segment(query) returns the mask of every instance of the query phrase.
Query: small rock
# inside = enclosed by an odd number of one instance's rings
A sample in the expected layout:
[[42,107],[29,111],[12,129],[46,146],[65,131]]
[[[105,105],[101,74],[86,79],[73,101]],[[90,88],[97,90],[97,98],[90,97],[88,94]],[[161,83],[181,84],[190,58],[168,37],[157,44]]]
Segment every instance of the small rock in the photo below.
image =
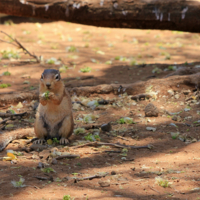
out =
[[192,91],[188,90],[183,90],[183,94],[186,95],[187,95]]
[[47,148],[47,146],[45,145],[36,144],[32,144],[30,147],[31,150],[36,151],[41,151]]
[[43,151],[39,153],[39,157],[42,159],[46,159],[45,160],[49,157],[50,153],[49,150],[43,150]]
[[109,187],[110,185],[110,180],[105,180],[107,181],[100,181],[98,182],[101,187]]
[[181,107],[183,104],[184,106],[184,102],[180,102]]
[[12,159],[11,164],[17,164],[17,160],[13,160]]
[[109,101],[103,99],[99,101],[98,100],[98,104],[102,105],[106,105],[109,104]]
[[40,162],[39,161],[37,168],[40,169],[45,167],[44,163]]
[[157,117],[159,112],[156,106],[155,106],[151,103],[149,103],[145,108],[145,116],[148,117]]
[[172,119],[172,120],[177,121],[178,117],[177,119],[177,116],[173,116]]
[[173,97],[175,97],[175,99],[179,99],[180,95],[179,97],[179,94],[177,94]]
[[112,129],[111,123],[109,121],[109,123],[101,125],[101,130],[107,132],[111,131]]
[[171,123],[168,125],[177,127],[176,124],[172,123]]
[[156,131],[156,128],[152,127],[146,127],[146,130],[152,131]]
[[184,111],[186,112],[191,110],[191,108],[185,108]]
[[56,165],[58,162],[54,157],[51,162],[51,164]]
[[169,94],[173,96],[174,95],[174,91],[171,89],[167,91]]
[[76,103],[74,103],[72,109],[75,110],[80,110],[81,106],[80,104]]
[[111,175],[116,175],[116,173],[117,172],[113,171],[112,170]]

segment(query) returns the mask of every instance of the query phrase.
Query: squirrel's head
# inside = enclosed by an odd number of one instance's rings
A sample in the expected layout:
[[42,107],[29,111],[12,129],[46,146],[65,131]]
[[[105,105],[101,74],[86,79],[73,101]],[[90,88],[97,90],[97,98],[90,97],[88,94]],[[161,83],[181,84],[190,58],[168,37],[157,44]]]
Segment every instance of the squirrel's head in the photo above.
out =
[[41,80],[40,78],[41,84],[48,90],[52,90],[50,89],[55,88],[56,83],[60,82],[61,78],[60,73],[58,70],[52,69],[45,69],[41,76]]

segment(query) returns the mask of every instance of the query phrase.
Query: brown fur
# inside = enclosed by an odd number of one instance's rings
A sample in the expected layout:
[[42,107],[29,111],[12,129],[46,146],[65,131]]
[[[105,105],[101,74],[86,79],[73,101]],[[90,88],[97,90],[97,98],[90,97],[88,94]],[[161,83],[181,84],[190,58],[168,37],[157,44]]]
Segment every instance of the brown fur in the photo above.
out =
[[[45,139],[56,138],[60,140],[60,143],[68,143],[68,139],[71,135],[73,131],[74,124],[72,111],[72,107],[71,100],[69,94],[65,89],[63,82],[55,79],[55,72],[47,71],[46,74],[44,70],[45,76],[41,79],[40,83],[39,94],[40,103],[37,110],[35,124],[35,128],[34,126],[36,136],[41,140]],[[49,91],[49,98],[47,101],[43,95],[46,91]],[[45,84],[51,84],[50,89]]]

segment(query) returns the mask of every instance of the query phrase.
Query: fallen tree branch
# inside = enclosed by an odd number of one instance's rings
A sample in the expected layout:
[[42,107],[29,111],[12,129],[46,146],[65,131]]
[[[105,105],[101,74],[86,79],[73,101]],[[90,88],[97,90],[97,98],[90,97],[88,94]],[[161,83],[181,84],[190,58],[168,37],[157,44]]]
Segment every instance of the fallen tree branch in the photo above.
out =
[[0,112],[0,117],[3,118],[13,117],[20,116],[21,117],[27,114],[27,112],[26,112],[15,114],[6,113]]
[[19,0],[0,0],[0,13],[3,13],[11,15],[27,17],[33,17],[43,19],[54,20],[58,21],[62,20],[70,22],[101,27],[120,28],[128,28],[151,29],[174,30],[196,32],[200,32],[199,1],[194,1],[190,0],[186,1],[180,0],[170,0],[166,1],[160,0],[153,1],[143,0],[136,0],[132,1],[128,0],[111,1],[99,0],[89,0],[85,1],[81,0],[77,1],[73,0]]
[[[147,81],[142,81],[130,84],[123,84],[122,86],[119,84],[114,84],[106,85],[108,84],[94,86],[88,87],[90,86],[80,87],[70,88],[66,88],[69,92],[71,96],[75,94],[78,96],[84,96],[88,97],[92,94],[108,94],[112,93],[116,95],[123,94],[121,93],[126,93],[129,95],[137,95],[142,93],[146,93],[149,89],[150,88],[154,91],[158,91],[158,95],[162,90],[162,95],[166,95],[167,96],[169,95],[167,91],[170,89],[175,88],[176,90],[180,90],[184,89],[184,87],[196,87],[200,87],[200,72],[195,74],[180,76],[171,76],[167,78],[155,79],[151,79]],[[1,95],[0,102],[0,106],[5,106],[5,104],[22,101],[25,100],[35,100],[39,98],[39,94],[37,90],[32,92],[7,94]]]
[[21,139],[23,138],[35,136],[34,129],[32,128],[28,128],[26,129],[21,129],[10,131],[6,131],[1,133],[0,136],[0,151],[1,151],[12,141],[16,139]]
[[142,146],[132,146],[128,145],[116,144],[112,143],[96,142],[92,142],[88,143],[81,145],[73,147],[72,147],[73,149],[80,148],[87,146],[97,146],[99,145],[112,146],[119,148],[126,148],[135,149],[146,148],[150,149],[154,146],[150,145]]
[[92,176],[80,178],[75,178],[74,181],[76,183],[79,181],[87,180],[91,180],[95,178],[101,178],[106,176],[110,173],[105,173],[101,174],[97,174]]
[[[36,54],[31,54],[19,41],[15,38],[16,39],[13,38],[9,35],[3,31],[0,31],[0,32],[4,34],[12,40],[13,42],[9,42],[2,40],[0,40],[0,41],[8,43],[13,45],[17,47],[18,47],[18,48],[23,50],[25,54],[27,54],[32,57],[35,58],[38,63],[42,62],[40,61],[42,60],[35,55]],[[13,43],[14,41],[16,43]]]
[[80,157],[80,155],[70,154],[68,155],[62,155],[58,157],[56,157],[56,160],[58,160],[66,158],[75,158]]
[[52,176],[46,177],[35,176],[32,178],[37,178],[39,180],[49,180],[53,182],[54,181]]

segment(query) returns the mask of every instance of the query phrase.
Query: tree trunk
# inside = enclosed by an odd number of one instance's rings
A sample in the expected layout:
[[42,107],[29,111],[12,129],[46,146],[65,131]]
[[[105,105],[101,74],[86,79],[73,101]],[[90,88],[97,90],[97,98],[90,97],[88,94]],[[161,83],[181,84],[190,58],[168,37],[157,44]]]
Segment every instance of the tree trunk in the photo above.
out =
[[128,28],[151,29],[164,29],[184,31],[195,32],[200,32],[200,2],[197,0],[192,1],[178,0],[131,0],[59,0],[9,0],[0,0],[0,13],[2,13],[19,16],[30,17],[53,20],[60,20],[77,23],[104,27],[119,28]]

